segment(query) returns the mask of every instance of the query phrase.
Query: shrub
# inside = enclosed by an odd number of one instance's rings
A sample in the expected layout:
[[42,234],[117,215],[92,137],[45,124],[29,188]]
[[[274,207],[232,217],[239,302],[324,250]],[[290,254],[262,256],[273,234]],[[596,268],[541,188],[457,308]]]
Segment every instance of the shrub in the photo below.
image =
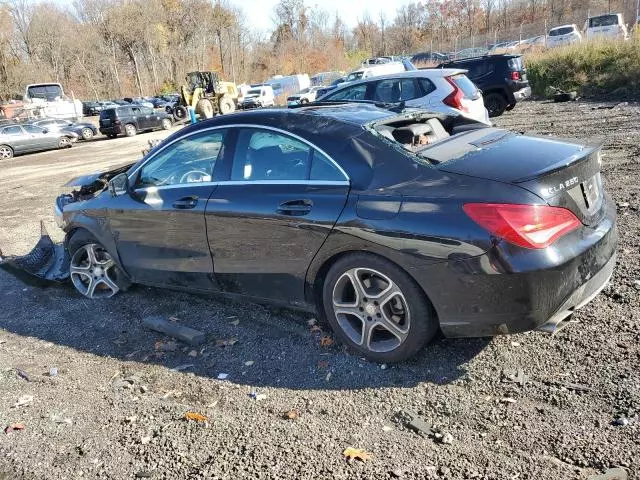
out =
[[599,40],[532,53],[525,56],[529,79],[534,95],[549,96],[553,87],[568,91],[576,90],[581,95],[640,96],[640,35],[636,35],[627,41]]

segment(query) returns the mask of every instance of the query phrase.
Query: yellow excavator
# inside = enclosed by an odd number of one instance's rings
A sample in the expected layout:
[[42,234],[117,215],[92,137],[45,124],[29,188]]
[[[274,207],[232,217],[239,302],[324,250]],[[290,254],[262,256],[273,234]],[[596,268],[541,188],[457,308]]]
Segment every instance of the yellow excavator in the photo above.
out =
[[215,114],[227,114],[236,110],[236,104],[238,96],[237,86],[232,82],[225,82],[218,80],[218,75],[214,72],[192,72],[187,74],[186,79],[186,84],[181,87],[179,104],[173,108],[173,115],[176,120],[183,120],[188,116],[187,107],[192,107],[197,115],[202,119],[212,118]]

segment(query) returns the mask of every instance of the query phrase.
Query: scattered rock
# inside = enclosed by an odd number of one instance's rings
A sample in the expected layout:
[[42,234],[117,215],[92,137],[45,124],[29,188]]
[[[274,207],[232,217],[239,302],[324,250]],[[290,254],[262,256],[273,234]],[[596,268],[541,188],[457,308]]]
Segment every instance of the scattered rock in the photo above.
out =
[[138,418],[136,415],[132,415],[134,416],[126,417],[125,419],[125,423],[130,424],[132,424],[136,422]]
[[254,363],[254,361],[250,360],[249,361],[245,361],[244,364],[246,366],[252,366]]
[[18,368],[16,368],[16,374],[21,378],[29,382],[31,381],[30,375],[25,371]]
[[52,377],[57,377],[58,375],[58,371],[57,367],[52,367],[51,369],[50,367],[49,376]]
[[148,387],[143,385],[139,387],[140,392],[144,394],[145,393],[147,393],[149,389],[148,388]]
[[403,478],[404,476],[404,470],[399,468],[397,468],[395,469],[390,471],[389,473],[392,478]]
[[629,425],[629,419],[625,417],[620,417],[616,419],[615,419],[613,423],[614,425],[619,426],[625,427],[625,426]]
[[13,406],[14,408],[18,408],[31,405],[33,403],[34,399],[33,395],[24,395],[20,397],[19,397],[17,401]]
[[166,334],[190,345],[198,345],[204,343],[205,339],[204,333],[178,324],[174,322],[170,322],[161,317],[147,317],[142,320],[142,323],[148,328],[155,331]]
[[217,379],[222,380],[228,379],[229,375],[228,373],[219,373],[217,377]]
[[501,404],[502,403],[509,404],[513,404],[517,403],[517,400],[511,397],[504,397],[499,400]]
[[150,437],[152,436],[143,436],[140,441],[142,445],[145,445],[150,443],[152,438]]

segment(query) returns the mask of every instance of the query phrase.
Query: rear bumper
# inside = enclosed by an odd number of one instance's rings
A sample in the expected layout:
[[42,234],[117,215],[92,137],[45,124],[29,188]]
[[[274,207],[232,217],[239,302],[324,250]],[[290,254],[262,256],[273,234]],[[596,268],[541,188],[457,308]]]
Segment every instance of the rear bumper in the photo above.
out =
[[519,90],[515,91],[513,95],[514,95],[515,100],[518,101],[518,102],[530,97],[532,93],[530,85]]
[[122,129],[120,125],[113,125],[115,126],[101,127],[100,128],[100,133],[105,134],[103,135],[116,134],[120,134],[122,133]]
[[469,259],[448,263],[437,271],[428,272],[429,277],[438,279],[437,286],[424,284],[437,312],[443,334],[448,337],[473,337],[522,332],[536,329],[550,322],[558,322],[586,304],[606,285],[614,269],[617,238],[615,205],[609,199],[606,215],[596,226],[582,228],[562,238],[550,247],[540,250],[527,250],[501,242],[485,254]]

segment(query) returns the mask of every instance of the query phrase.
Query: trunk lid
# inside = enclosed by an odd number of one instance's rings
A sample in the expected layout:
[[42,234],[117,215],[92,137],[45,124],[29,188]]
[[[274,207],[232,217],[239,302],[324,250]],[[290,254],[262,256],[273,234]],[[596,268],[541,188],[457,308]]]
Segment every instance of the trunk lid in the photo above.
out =
[[604,211],[604,195],[600,173],[600,145],[587,145],[569,141],[522,135],[496,128],[486,128],[456,135],[420,152],[424,156],[438,162],[437,168],[441,171],[465,175],[518,185],[537,195],[550,205],[568,208],[586,225],[597,222]]

